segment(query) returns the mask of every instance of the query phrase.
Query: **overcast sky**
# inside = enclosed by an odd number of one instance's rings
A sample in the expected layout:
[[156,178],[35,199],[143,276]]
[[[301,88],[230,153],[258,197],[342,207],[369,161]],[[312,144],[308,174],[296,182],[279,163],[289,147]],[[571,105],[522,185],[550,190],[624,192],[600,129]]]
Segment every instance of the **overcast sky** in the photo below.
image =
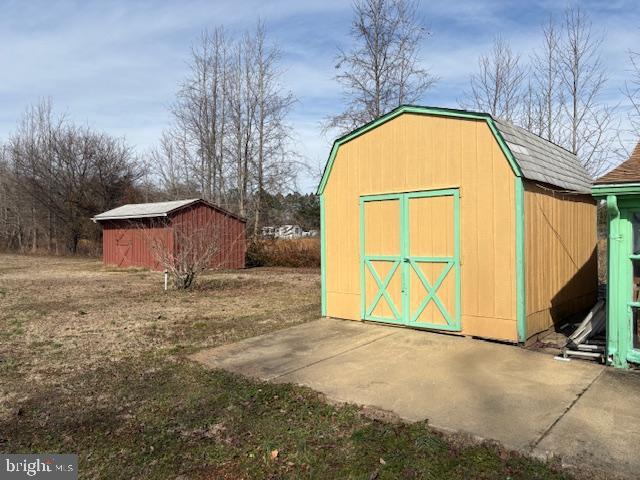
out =
[[[51,97],[56,109],[75,120],[126,138],[141,154],[153,146],[170,120],[167,109],[187,68],[189,48],[203,29],[223,25],[233,34],[252,28],[259,17],[265,21],[270,39],[279,45],[283,55],[284,85],[299,98],[290,118],[299,151],[313,166],[324,161],[329,153],[330,140],[321,136],[319,123],[325,117],[341,110],[340,88],[333,80],[336,47],[350,42],[351,2],[343,0],[276,0],[156,1],[113,0],[106,1],[0,0],[0,142],[9,136],[26,107],[44,97]],[[511,42],[514,49],[526,58],[540,42],[540,26],[551,13],[559,17],[566,4],[561,1],[423,0],[419,11],[432,33],[422,47],[422,62],[441,79],[419,102],[426,105],[457,107],[480,55],[489,49],[493,38],[498,33]],[[607,67],[609,81],[603,100],[625,105],[621,90],[628,75],[628,50],[640,46],[640,11],[637,0],[621,1],[580,1],[604,36],[603,59]],[[317,181],[304,174],[299,180],[301,190],[311,191]]]

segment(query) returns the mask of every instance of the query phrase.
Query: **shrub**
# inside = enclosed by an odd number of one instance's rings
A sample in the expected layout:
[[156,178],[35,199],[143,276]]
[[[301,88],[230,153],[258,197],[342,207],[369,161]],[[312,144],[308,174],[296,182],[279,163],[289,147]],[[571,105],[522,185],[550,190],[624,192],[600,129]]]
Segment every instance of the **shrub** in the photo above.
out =
[[320,267],[320,243],[319,238],[303,238],[299,239],[258,240],[251,243],[247,248],[246,261],[247,267],[269,266],[290,267]]

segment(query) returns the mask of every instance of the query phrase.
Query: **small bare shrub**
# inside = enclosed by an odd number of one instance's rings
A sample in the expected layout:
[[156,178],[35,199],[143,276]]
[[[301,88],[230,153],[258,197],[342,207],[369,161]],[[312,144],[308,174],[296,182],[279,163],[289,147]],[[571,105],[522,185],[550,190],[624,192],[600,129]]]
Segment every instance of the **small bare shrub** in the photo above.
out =
[[172,279],[174,287],[180,289],[186,289],[194,285],[197,277],[201,272],[211,267],[212,261],[219,249],[215,227],[211,225],[200,227],[177,223],[173,226],[173,238],[168,242],[161,238],[151,238],[149,241],[151,249],[155,258],[165,271],[166,270]]

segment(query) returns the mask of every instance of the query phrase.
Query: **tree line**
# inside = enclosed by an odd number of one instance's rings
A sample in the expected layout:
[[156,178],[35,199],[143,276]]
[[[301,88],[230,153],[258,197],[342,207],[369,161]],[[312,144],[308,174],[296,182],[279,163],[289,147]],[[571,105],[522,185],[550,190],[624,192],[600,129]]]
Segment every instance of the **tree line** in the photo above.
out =
[[15,132],[6,143],[0,145],[0,247],[23,251],[45,250],[54,253],[77,253],[82,239],[96,240],[100,231],[89,221],[90,217],[121,202],[137,198],[137,182],[141,176],[139,167],[134,160],[133,151],[124,140],[73,123],[63,116],[54,114],[51,102],[43,101],[26,111]]
[[[138,153],[123,139],[75,123],[56,113],[49,99],[28,108],[11,136],[0,144],[0,247],[24,251],[79,252],[87,239],[89,246],[99,244],[100,230],[88,220],[92,215],[124,203],[201,197],[248,218],[248,235],[255,238],[264,224],[297,223],[312,229],[319,225],[319,206],[315,196],[296,194],[295,177],[307,167],[295,151],[289,117],[296,100],[285,84],[280,50],[269,38],[264,24],[258,21],[252,30],[233,36],[222,27],[203,31],[188,54],[188,70],[169,109],[171,122],[151,152]],[[541,27],[539,46],[525,56],[513,50],[507,38],[496,36],[490,50],[481,56],[458,106],[485,112],[512,122],[576,153],[593,175],[602,173],[623,141],[640,136],[640,55],[629,51],[629,79],[621,89],[630,105],[626,110],[602,100],[609,79],[601,57],[602,32],[596,29],[586,13],[578,7],[568,7],[560,19],[551,18]],[[427,101],[429,91],[440,81],[423,58],[431,35],[419,13],[419,4],[413,0],[355,0],[349,48],[337,50],[335,79],[343,89],[342,109],[321,123],[327,137],[336,137],[374,119],[401,104]]]

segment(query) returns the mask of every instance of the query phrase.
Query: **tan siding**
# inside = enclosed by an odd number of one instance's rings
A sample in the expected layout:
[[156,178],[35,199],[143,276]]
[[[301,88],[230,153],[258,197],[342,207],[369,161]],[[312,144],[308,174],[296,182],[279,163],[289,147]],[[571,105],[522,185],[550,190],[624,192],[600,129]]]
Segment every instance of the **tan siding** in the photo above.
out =
[[508,163],[485,122],[479,121],[404,114],[341,146],[325,189],[326,237],[327,315],[340,318],[360,319],[359,220],[359,196],[364,195],[460,187],[461,225],[461,282],[462,334],[516,341],[515,232],[514,176]]
[[596,208],[594,200],[588,195],[571,195],[563,194],[532,182],[525,181],[525,250],[527,337],[540,332],[595,303],[597,288],[596,237]]

